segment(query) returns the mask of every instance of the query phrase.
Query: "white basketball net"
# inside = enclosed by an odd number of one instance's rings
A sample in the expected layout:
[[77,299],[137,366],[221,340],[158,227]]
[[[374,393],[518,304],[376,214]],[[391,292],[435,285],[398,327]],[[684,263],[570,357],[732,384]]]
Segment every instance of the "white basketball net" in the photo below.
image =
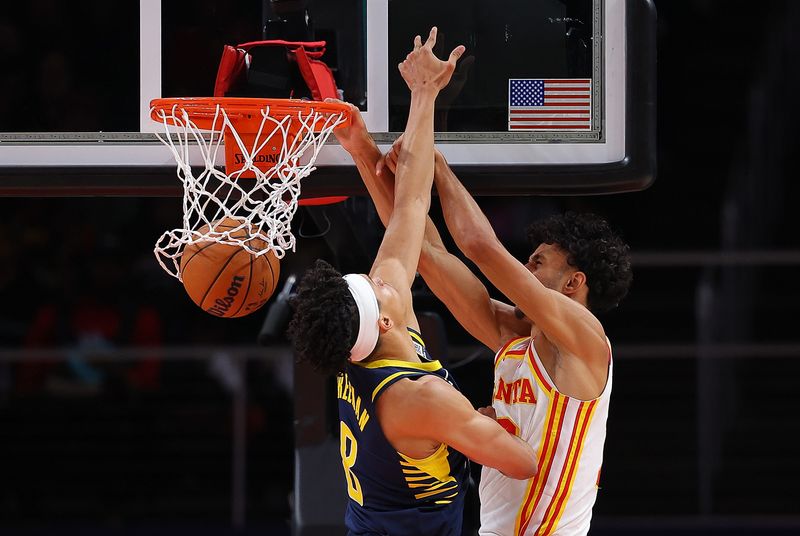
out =
[[[235,129],[224,108],[217,104],[209,139],[207,130],[200,130],[181,106],[175,104],[170,111],[158,113],[165,130],[165,135],[156,134],[160,141],[170,149],[177,164],[177,175],[183,185],[183,226],[164,233],[157,241],[154,251],[162,269],[180,280],[180,261],[185,246],[199,242],[214,242],[242,247],[257,257],[271,251],[280,259],[288,249],[294,251],[295,239],[291,232],[291,221],[297,209],[300,190],[300,181],[316,169],[313,165],[319,152],[334,129],[347,119],[343,113],[322,113],[311,109],[278,119],[271,117],[269,105],[260,110],[262,119],[253,143],[247,146]],[[224,155],[223,132],[227,143],[236,143],[244,159],[244,167],[228,174],[214,166],[218,155]],[[279,137],[282,143],[275,166],[264,172],[252,163],[269,143],[276,143]],[[204,161],[204,168],[195,176],[189,162],[190,144],[197,144]],[[238,227],[214,229],[211,224],[225,218],[237,219]],[[307,152],[310,157],[305,164],[299,161]],[[240,176],[247,172],[255,174],[255,178]],[[288,134],[299,126],[296,135],[292,138]]]

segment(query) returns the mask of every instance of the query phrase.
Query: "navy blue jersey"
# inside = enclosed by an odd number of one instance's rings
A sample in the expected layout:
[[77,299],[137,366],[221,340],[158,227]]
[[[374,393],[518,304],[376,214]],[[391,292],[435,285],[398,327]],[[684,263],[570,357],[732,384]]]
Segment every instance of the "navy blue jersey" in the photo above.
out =
[[337,378],[337,391],[340,420],[341,452],[349,498],[345,521],[351,535],[460,535],[465,494],[469,476],[468,460],[459,452],[444,444],[431,456],[420,460],[410,458],[396,451],[385,437],[377,420],[375,405],[381,394],[395,382],[404,378],[414,379],[426,375],[436,375],[457,388],[449,373],[437,361],[430,359],[419,333],[408,329],[422,363],[385,359],[364,363],[349,363],[344,374]]

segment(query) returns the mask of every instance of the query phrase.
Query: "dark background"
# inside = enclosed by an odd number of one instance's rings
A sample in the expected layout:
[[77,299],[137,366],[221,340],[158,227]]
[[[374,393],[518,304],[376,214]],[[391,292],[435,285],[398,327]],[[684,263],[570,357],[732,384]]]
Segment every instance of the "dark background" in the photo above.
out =
[[[569,209],[602,213],[622,232],[634,251],[634,284],[621,308],[602,318],[615,350],[615,383],[601,488],[595,508],[592,534],[800,534],[800,469],[795,402],[800,371],[800,338],[797,330],[800,250],[794,203],[799,197],[793,159],[798,149],[797,121],[799,4],[780,0],[764,2],[658,1],[658,165],[656,182],[645,192],[589,197],[484,197],[479,200],[503,241],[522,259],[528,255],[524,226],[537,217]],[[287,534],[291,515],[294,431],[292,358],[279,334],[263,349],[255,343],[269,310],[238,320],[216,320],[194,306],[178,283],[161,272],[150,252],[157,236],[178,223],[179,199],[89,198],[1,198],[0,203],[0,475],[0,533],[220,533]],[[320,255],[346,270],[363,270],[380,237],[378,221],[367,199],[356,198],[332,207],[302,209],[297,215],[298,251],[283,261],[281,283]],[[420,283],[414,290],[417,309],[435,314],[428,331],[468,396],[479,406],[487,403],[491,375],[490,356],[471,341]],[[0,117],[19,118],[6,96]],[[246,471],[233,462],[242,447],[244,440]],[[3,61],[20,61],[7,46]],[[20,130],[4,119],[2,131]],[[319,482],[336,493],[338,482]],[[433,219],[442,222],[434,201]]]

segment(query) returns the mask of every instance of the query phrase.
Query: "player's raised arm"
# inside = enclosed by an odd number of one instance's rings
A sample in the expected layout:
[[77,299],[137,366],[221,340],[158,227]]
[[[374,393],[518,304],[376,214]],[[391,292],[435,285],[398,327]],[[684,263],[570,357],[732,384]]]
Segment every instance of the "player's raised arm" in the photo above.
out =
[[[516,327],[521,335],[530,331],[530,325],[515,318],[512,306],[492,300],[483,284],[460,259],[448,252],[433,221],[426,215],[426,223],[418,270],[431,290],[448,308],[461,325],[474,337],[490,348],[497,349],[501,344],[505,333]],[[399,138],[384,157],[368,132],[358,109],[351,104],[352,124],[335,132],[337,139],[353,158],[360,175],[374,203],[379,216],[384,225],[388,225],[393,209],[394,199],[395,171],[403,137]],[[416,318],[410,314],[406,323],[410,326],[417,326]]]
[[[491,299],[485,286],[459,258],[448,252],[433,221],[428,216],[419,264],[419,272],[435,295],[443,302],[458,321],[471,335],[491,349],[496,350],[510,337],[527,335],[530,331],[530,322],[515,317],[513,306]],[[387,153],[379,159],[373,172],[367,167],[359,168],[362,177],[384,223],[388,221],[388,216],[391,212],[394,178],[399,155],[404,139],[402,135]],[[444,159],[439,151],[434,150],[435,156],[434,177]],[[373,150],[364,150],[368,161],[374,161],[377,147]]]
[[480,269],[496,287],[529,317],[558,348],[585,359],[607,359],[608,350],[604,331],[599,321],[586,307],[568,297],[569,292],[577,291],[586,284],[586,275],[577,270],[561,292],[548,288],[524,265],[512,256],[500,242],[489,222],[475,201],[459,181],[444,160],[437,162],[436,183],[448,229],[459,247]]
[[425,228],[425,217],[429,209],[433,172],[433,117],[434,103],[439,91],[450,81],[457,60],[464,51],[463,45],[454,49],[447,61],[438,60],[433,53],[437,32],[434,26],[424,45],[418,35],[415,39],[414,49],[398,67],[411,92],[411,103],[406,130],[406,146],[399,156],[393,212],[369,276],[381,279],[398,288],[409,289],[416,272]]

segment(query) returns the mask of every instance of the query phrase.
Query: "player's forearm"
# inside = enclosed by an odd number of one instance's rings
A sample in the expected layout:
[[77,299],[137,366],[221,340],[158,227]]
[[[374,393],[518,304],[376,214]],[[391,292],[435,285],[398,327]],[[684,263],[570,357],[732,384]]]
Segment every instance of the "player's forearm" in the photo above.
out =
[[[452,301],[449,290],[443,283],[450,273],[452,266],[449,255],[439,233],[430,217],[426,216],[425,232],[418,265],[418,271],[436,296],[449,306]],[[369,165],[374,161],[370,154],[362,157],[355,157],[359,171],[382,221],[386,225],[391,216],[394,198],[394,175],[386,168],[380,176],[374,172],[374,167],[362,169],[359,160]]]
[[424,219],[429,210],[433,173],[433,108],[436,92],[425,89],[420,91],[412,91],[412,99],[406,133],[408,146],[404,145],[400,153],[396,173],[393,210],[383,240],[373,265],[373,269],[386,263],[391,259],[397,260],[402,268],[407,285],[411,285],[418,268],[419,257],[424,235]]
[[[394,203],[395,176],[388,167],[384,167],[381,174],[375,173],[376,165],[382,154],[376,144],[370,138],[370,143],[364,143],[359,148],[351,153],[353,159],[383,224],[387,226],[392,214]],[[425,230],[419,265],[419,271],[423,278],[431,278],[439,271],[446,271],[448,265],[445,260],[449,255],[440,234],[430,217],[426,216]]]
[[532,447],[527,442],[516,436],[508,434],[506,445],[508,456],[508,460],[506,466],[501,471],[504,475],[510,478],[524,480],[531,478],[538,472],[538,467],[536,454]]
[[[469,334],[493,350],[498,346],[499,333],[492,302],[484,285],[461,260],[449,253],[439,239],[439,243],[431,243],[427,230],[419,262],[419,272],[434,295],[443,303],[458,322]],[[432,221],[428,227],[433,226]]]
[[395,200],[395,207],[416,199],[424,199],[429,207],[430,201],[430,194],[433,178],[434,157],[433,148],[433,119],[434,103],[438,91],[427,89],[412,91],[411,100],[411,106],[402,148],[400,152],[396,171]]
[[[536,453],[529,444],[518,437],[508,432],[498,424],[495,419],[481,415],[481,419],[473,419],[474,425],[464,430],[469,436],[465,442],[465,447],[459,450],[479,464],[495,468],[508,477],[516,479],[527,479],[533,477],[537,472],[537,460]],[[459,445],[454,445],[457,449]]]
[[378,147],[373,143],[367,144],[357,152],[351,154],[361,177],[374,204],[383,225],[387,226],[391,216],[394,198],[394,179],[388,171],[379,176],[375,172],[376,164],[382,155]]
[[[374,168],[363,170],[358,166],[363,180],[380,216],[382,223],[386,226],[391,217],[394,204],[394,198],[395,176],[386,168],[379,176],[374,172]],[[439,233],[430,217],[426,215],[426,222],[424,238],[421,253],[419,267],[420,274],[425,277],[426,272],[430,274],[445,267],[436,262],[441,258],[441,254],[448,254]],[[371,158],[365,156],[364,160],[368,165],[372,162]]]
[[432,220],[428,217],[426,223],[425,233],[418,266],[418,271],[432,292],[442,301],[447,305],[447,292],[443,290],[442,279],[447,277],[448,269],[448,253],[440,237]]
[[[373,144],[374,148],[366,147],[352,155],[362,178],[373,201],[383,224],[387,226],[392,216],[394,200],[395,176],[387,167],[379,176],[375,171],[375,165],[380,154],[378,148]],[[443,242],[433,222],[429,216],[425,216],[426,222],[423,242],[419,259],[418,271],[436,294],[436,282],[442,272],[446,272],[448,267],[442,260],[448,255]]]
[[497,237],[490,223],[473,198],[457,178],[441,155],[437,154],[435,161],[434,174],[435,181],[446,223],[451,235],[462,252],[473,260],[479,255],[487,241],[496,241]]

